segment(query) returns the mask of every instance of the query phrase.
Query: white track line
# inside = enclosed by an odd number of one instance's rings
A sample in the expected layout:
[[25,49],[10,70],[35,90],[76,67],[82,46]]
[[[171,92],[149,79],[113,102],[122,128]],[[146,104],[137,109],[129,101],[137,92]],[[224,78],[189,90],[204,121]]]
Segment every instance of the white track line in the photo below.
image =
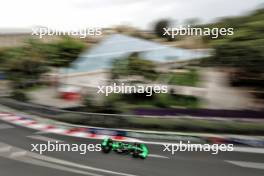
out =
[[226,162],[242,167],[248,168],[259,169],[264,169],[264,163],[249,162],[241,161],[232,161],[226,160]]
[[29,138],[42,141],[47,142],[63,142],[63,141],[51,138],[39,135],[32,135],[30,136],[26,136]]
[[[5,149],[4,154],[5,155],[1,155],[1,156],[14,160],[30,164],[42,166],[60,170],[65,171],[72,172],[78,174],[93,176],[105,176],[100,174],[89,172],[92,171],[96,172],[100,172],[103,174],[108,174],[120,176],[136,176],[136,175],[119,172],[108,170],[80,164],[64,160],[42,155],[28,151],[25,150],[20,148],[14,147],[10,145],[4,143],[0,143],[0,149],[1,147]],[[7,150],[7,147],[11,148],[11,150]]]
[[83,165],[71,162],[59,159],[54,158],[41,155],[33,153],[29,153],[29,157],[30,156],[33,158],[45,161],[52,162],[58,164],[60,164],[66,166],[73,167],[81,169],[90,170],[96,171],[109,174],[125,176],[134,176],[136,175],[129,174],[118,172],[108,170],[104,169],[102,169],[94,167]]
[[6,124],[0,124],[0,130],[9,129],[14,128],[16,127]]
[[71,172],[77,174],[92,176],[102,176],[104,175],[94,174],[96,173],[91,173],[89,172],[76,169],[74,169],[67,167],[59,165],[52,163],[47,162],[32,158],[25,156],[21,156],[17,158],[14,158],[14,160],[30,164],[40,166],[54,169],[59,170],[66,172]]
[[170,158],[165,156],[154,154],[149,154],[148,157],[159,158],[166,159],[170,159]]
[[11,153],[9,157],[11,158],[15,158],[23,156],[24,156],[28,153],[25,151],[19,151]]
[[234,147],[234,152],[238,152],[251,153],[255,153],[264,154],[264,148],[258,148],[244,147]]
[[12,147],[8,146],[3,146],[5,147],[0,147],[0,153],[5,152],[9,152],[10,151]]

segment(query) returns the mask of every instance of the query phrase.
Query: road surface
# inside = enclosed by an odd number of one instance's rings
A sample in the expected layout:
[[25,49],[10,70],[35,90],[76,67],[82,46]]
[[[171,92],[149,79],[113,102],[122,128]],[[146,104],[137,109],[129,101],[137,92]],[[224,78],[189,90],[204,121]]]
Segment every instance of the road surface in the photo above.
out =
[[135,159],[127,155],[122,155],[114,153],[106,154],[99,152],[89,152],[83,156],[77,152],[49,152],[42,155],[35,152],[31,152],[32,147],[31,144],[47,143],[47,141],[58,141],[62,143],[87,144],[95,144],[102,141],[60,135],[47,133],[42,133],[35,130],[13,125],[0,120],[0,176],[81,176],[85,175],[92,176],[135,176],[199,176],[221,176],[225,175],[240,176],[264,176],[264,153],[228,152],[223,152],[215,155],[205,152],[178,152],[174,155],[167,152],[163,152],[164,147],[160,145],[148,145],[151,154],[150,157],[144,160],[140,159]]

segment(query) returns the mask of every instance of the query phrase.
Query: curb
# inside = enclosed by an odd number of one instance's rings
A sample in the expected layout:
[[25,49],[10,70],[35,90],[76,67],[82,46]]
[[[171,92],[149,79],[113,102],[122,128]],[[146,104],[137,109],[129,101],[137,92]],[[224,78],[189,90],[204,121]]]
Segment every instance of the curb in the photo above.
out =
[[116,133],[108,134],[103,134],[97,133],[94,131],[90,129],[84,128],[68,128],[64,126],[51,124],[45,123],[43,123],[31,118],[20,116],[10,113],[0,113],[0,119],[9,123],[20,126],[33,129],[38,130],[45,133],[53,133],[63,135],[76,137],[93,139],[97,139],[101,140],[107,137],[111,137],[112,139],[120,141],[135,142],[140,142],[139,140],[120,135]]
[[113,138],[114,140],[130,142],[144,142],[136,138],[143,138],[165,140],[174,140],[189,141],[201,143],[226,144],[234,144],[255,147],[264,147],[264,136],[256,136],[234,135],[227,135],[192,133],[169,132],[147,131],[134,130],[118,129],[105,128],[74,125],[61,122],[57,122],[53,124],[42,122],[33,118],[16,115],[16,113],[12,113],[0,112],[0,119],[13,124],[37,130],[41,131],[45,133],[53,133],[63,135],[83,138],[96,139],[101,140],[107,137]]

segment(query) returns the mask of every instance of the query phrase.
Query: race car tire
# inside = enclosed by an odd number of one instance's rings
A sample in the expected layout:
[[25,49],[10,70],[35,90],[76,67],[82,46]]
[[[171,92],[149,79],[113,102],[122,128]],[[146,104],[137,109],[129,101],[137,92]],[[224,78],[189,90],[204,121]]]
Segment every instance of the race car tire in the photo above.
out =
[[103,145],[102,150],[104,153],[109,153],[111,151],[111,147],[107,145],[108,146],[104,146]]
[[132,155],[134,158],[138,158],[139,156],[139,152],[134,150],[133,152],[132,150]]
[[147,159],[144,157],[140,156],[141,159]]

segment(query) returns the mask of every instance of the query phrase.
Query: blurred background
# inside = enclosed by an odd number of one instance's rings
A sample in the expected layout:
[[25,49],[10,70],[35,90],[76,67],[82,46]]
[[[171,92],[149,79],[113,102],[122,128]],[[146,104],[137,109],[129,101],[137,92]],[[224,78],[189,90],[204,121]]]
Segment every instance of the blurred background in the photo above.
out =
[[[36,176],[58,175],[71,176],[85,175],[96,176],[116,175],[129,176],[170,176],[174,175],[187,176],[220,176],[224,175],[247,176],[264,176],[264,170],[264,4],[263,0],[234,0],[230,1],[216,0],[43,0],[9,0],[0,2],[0,176]],[[106,155],[100,152],[89,152],[85,155],[71,151],[62,151],[46,152],[42,155],[32,149],[32,144],[38,145],[50,143],[63,144],[101,144],[104,137],[110,137],[116,140],[145,143],[150,151],[147,159],[143,160],[112,153]],[[186,143],[234,145],[234,152],[220,152],[216,155],[203,151],[177,152],[173,155],[164,148],[164,144],[177,143],[181,142]],[[150,92],[123,94],[112,93],[108,96],[102,93],[98,93],[99,87],[115,84],[120,85],[168,86],[168,92],[146,96]],[[164,35],[164,28],[175,28],[181,26],[205,29],[232,28],[234,35],[213,34],[209,35]],[[67,35],[67,32],[84,30],[85,29],[99,29],[102,35],[89,35],[85,38],[81,35]],[[66,34],[38,36],[32,34],[39,28],[54,30]]]
[[[257,124],[254,120],[264,118],[264,76],[263,72],[264,60],[264,39],[263,35],[264,23],[264,14],[263,3],[257,0],[240,3],[238,0],[227,3],[220,1],[161,1],[122,1],[116,0],[108,1],[104,0],[96,1],[44,1],[41,9],[34,1],[20,2],[14,0],[1,3],[0,50],[0,88],[1,102],[18,107],[15,103],[24,102],[34,105],[39,105],[77,112],[89,112],[101,114],[133,115],[138,116],[151,116],[158,117],[157,121],[148,119],[136,120],[125,125],[115,124],[111,127],[126,127],[177,131],[222,132],[250,134],[263,134],[264,128],[263,122]],[[97,94],[98,86],[109,85],[115,82],[119,84],[124,83],[132,85],[142,84],[146,85],[159,84],[168,86],[169,94],[154,94],[150,98],[144,94],[112,94],[108,96]],[[189,25],[202,28],[234,28],[234,35],[228,36],[220,36],[213,39],[212,36],[191,35],[171,37],[163,34],[165,28],[174,27],[178,25]],[[33,27],[43,27],[64,31],[98,27],[102,29],[102,36],[89,36],[82,39],[78,36],[64,36],[47,35],[40,39],[38,36],[32,36]],[[77,124],[94,125],[84,119],[80,120],[73,115],[70,121]],[[228,119],[222,123],[210,120],[217,117]],[[180,117],[193,117],[192,120],[185,120]],[[112,126],[106,123],[99,126]],[[13,7],[14,2],[17,6]]]

